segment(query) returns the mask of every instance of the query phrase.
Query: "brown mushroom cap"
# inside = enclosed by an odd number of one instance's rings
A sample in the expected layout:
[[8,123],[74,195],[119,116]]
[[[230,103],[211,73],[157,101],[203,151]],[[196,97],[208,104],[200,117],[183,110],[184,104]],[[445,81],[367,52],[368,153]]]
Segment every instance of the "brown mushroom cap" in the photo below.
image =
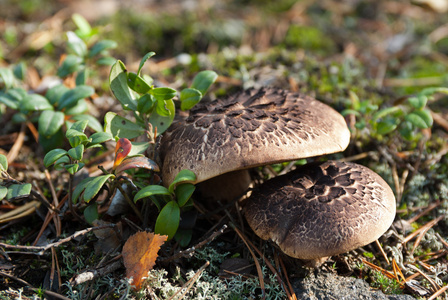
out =
[[331,161],[323,163],[308,164],[286,174],[272,179],[261,185],[259,190],[254,191],[245,205],[245,216],[250,226],[258,236],[266,240],[271,239],[289,256],[302,259],[316,259],[346,252],[368,244],[379,238],[390,226],[394,220],[396,209],[395,197],[390,187],[380,176],[368,168],[354,163]]
[[177,173],[183,169],[193,170],[197,177],[197,183],[228,172],[259,166],[343,151],[349,143],[350,135],[344,118],[331,107],[310,97],[278,89],[251,89],[236,94],[223,100],[219,99],[209,103],[201,103],[191,110],[187,120],[174,123],[162,138],[159,154],[162,160],[162,172],[163,180],[166,185],[172,182]]

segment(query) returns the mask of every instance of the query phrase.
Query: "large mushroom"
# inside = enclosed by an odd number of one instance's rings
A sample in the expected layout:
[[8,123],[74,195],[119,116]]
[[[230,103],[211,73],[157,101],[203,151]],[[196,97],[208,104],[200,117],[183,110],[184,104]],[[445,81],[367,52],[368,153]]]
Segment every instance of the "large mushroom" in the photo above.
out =
[[276,177],[263,183],[249,198],[245,204],[245,216],[250,226],[257,235],[266,240],[271,240],[276,243],[283,252],[290,256],[305,260],[310,260],[317,264],[327,257],[347,252],[375,241],[389,228],[395,218],[396,204],[394,195],[388,184],[377,174],[368,168],[354,163],[346,162],[328,161],[324,163],[314,163],[303,166],[284,175]]
[[[227,186],[226,191],[234,191],[236,193],[223,195],[214,188],[208,189],[221,198],[232,198],[248,187],[250,179],[246,172],[242,172],[237,176],[233,172],[259,166],[311,157],[343,151],[349,143],[350,133],[343,117],[331,107],[311,97],[279,89],[267,88],[246,90],[224,99],[220,99],[207,103],[201,103],[191,110],[187,120],[174,123],[161,139],[160,153],[162,164],[162,178],[165,185],[169,185],[180,170],[185,169],[193,170],[197,177],[195,184],[225,174],[240,186]],[[221,176],[216,182],[216,187],[226,186]]]

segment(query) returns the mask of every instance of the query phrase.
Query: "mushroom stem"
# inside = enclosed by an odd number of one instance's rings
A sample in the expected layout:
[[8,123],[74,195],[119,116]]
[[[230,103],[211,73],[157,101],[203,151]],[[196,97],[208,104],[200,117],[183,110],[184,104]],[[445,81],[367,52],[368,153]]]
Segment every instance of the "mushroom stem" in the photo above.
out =
[[221,175],[207,180],[198,184],[197,185],[197,190],[201,197],[206,202],[208,206],[216,208],[217,201],[224,203],[231,201],[244,194],[251,186],[252,181],[249,172],[246,168],[245,170],[239,170],[227,173]]

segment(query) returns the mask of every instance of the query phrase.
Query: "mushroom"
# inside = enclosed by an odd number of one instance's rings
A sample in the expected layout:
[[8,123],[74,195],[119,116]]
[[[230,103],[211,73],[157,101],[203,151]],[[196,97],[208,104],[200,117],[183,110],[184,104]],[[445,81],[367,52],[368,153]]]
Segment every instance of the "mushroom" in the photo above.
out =
[[[236,195],[247,189],[250,179],[247,172],[239,172],[238,176],[231,172],[265,165],[294,160],[343,151],[349,145],[350,133],[344,119],[339,113],[329,106],[311,97],[279,89],[263,88],[243,91],[225,99],[218,99],[208,103],[201,103],[191,110],[188,119],[174,123],[162,138],[159,152],[162,162],[162,178],[165,185],[169,185],[180,170],[185,169],[191,170],[196,174],[198,183],[226,173],[228,178],[239,184],[239,188],[226,189]],[[223,178],[215,179],[216,187],[224,187]],[[215,188],[211,188],[211,193],[220,194]]]
[[394,194],[388,184],[375,172],[364,166],[348,162],[328,161],[323,163],[313,163],[305,165],[284,175],[276,177],[263,183],[247,200],[244,207],[246,220],[255,233],[264,240],[271,240],[276,243],[283,252],[290,256],[305,260],[312,260],[316,266],[327,257],[347,252],[368,244],[378,239],[391,225],[395,217],[396,207]]

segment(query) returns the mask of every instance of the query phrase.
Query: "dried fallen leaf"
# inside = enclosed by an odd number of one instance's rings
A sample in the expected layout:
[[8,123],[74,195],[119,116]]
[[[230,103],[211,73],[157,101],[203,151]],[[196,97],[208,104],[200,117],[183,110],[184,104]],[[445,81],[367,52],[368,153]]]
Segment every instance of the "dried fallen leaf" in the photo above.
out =
[[168,237],[164,235],[160,235],[148,232],[138,232],[129,238],[124,245],[122,253],[128,279],[129,278],[133,277],[133,283],[137,290],[141,288],[142,280],[153,267],[157,257],[157,253],[161,245],[166,241]]

